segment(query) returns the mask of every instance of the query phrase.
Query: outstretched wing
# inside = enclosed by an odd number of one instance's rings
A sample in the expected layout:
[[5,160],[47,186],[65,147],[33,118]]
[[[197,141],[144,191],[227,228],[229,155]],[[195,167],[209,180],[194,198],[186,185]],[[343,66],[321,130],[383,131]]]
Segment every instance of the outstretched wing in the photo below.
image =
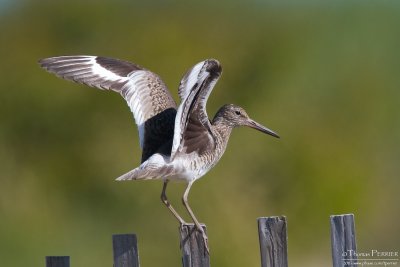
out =
[[215,141],[213,137],[211,126],[206,110],[206,102],[213,88],[221,74],[222,69],[218,61],[210,59],[197,64],[187,72],[182,81],[179,88],[179,94],[182,100],[178,110],[175,122],[175,127],[171,158],[178,152],[182,152],[186,153],[197,152],[199,155],[209,148],[215,146]]
[[105,90],[111,90],[119,93],[126,101],[132,112],[139,131],[140,144],[143,149],[142,162],[162,147],[163,150],[168,150],[166,143],[171,143],[173,134],[174,121],[176,113],[176,105],[166,86],[158,75],[135,64],[125,61],[105,57],[93,56],[64,56],[47,58],[39,61],[40,66],[59,77],[79,83]]

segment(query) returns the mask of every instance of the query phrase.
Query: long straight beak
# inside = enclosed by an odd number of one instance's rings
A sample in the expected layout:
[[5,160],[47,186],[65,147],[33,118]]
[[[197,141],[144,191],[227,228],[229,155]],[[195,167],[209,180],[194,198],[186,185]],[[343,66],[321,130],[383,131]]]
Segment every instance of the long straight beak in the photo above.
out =
[[246,125],[248,125],[247,126],[262,132],[270,135],[277,138],[281,138],[280,137],[278,134],[264,126],[260,124],[253,120],[249,119]]

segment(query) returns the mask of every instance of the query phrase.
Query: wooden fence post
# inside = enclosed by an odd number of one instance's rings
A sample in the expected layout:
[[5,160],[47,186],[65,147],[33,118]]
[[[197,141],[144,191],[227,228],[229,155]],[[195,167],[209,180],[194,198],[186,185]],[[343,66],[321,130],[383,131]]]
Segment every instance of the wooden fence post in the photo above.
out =
[[114,267],[140,267],[139,261],[139,257],[137,245],[137,238],[135,234],[118,234],[112,236],[113,242]]
[[261,259],[261,267],[288,267],[287,252],[287,230],[286,217],[282,216],[278,217],[274,216],[275,217],[262,217],[258,218],[258,226],[260,247]]
[[356,245],[355,233],[354,216],[353,214],[346,214],[344,215],[334,215],[330,216],[331,232],[332,257],[333,263],[333,267],[353,267],[357,266]]
[[68,256],[46,256],[46,267],[70,267],[70,257]]
[[[194,224],[184,224],[179,228],[180,232],[180,243],[182,254],[182,261],[183,267],[210,267],[209,259],[209,255],[204,245],[204,241],[201,233],[199,232]],[[206,226],[202,225],[205,232],[206,230]]]

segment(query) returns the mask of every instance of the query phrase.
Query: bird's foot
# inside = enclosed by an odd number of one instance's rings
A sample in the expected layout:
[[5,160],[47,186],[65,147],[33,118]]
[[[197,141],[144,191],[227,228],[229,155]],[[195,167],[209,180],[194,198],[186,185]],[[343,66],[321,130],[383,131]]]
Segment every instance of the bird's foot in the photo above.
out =
[[204,247],[208,254],[210,253],[208,243],[208,237],[205,232],[203,228],[202,227],[198,225],[197,228],[197,229],[202,235],[203,240],[204,244]]
[[207,235],[203,232],[202,236],[203,234],[204,245],[206,250],[209,255],[210,253],[208,243],[208,239]]

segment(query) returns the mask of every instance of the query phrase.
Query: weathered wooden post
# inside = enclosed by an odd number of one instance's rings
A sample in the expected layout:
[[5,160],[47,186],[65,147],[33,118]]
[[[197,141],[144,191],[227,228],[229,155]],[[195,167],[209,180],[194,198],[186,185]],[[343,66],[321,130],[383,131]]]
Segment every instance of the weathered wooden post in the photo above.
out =
[[[201,233],[199,232],[194,224],[184,224],[179,228],[180,232],[180,242],[182,254],[182,261],[183,267],[209,267],[210,265],[209,259],[209,255],[204,245],[204,241]],[[202,225],[205,232],[206,230],[206,226]]]
[[113,242],[114,267],[140,267],[139,261],[139,257],[137,245],[137,238],[135,234],[118,234],[112,236]]
[[46,256],[46,267],[70,267],[70,257],[68,256]]
[[275,216],[273,217],[262,217],[258,218],[258,226],[260,247],[261,259],[261,267],[288,267],[287,252],[287,231],[286,216],[281,216],[277,217]]
[[346,266],[353,267],[357,266],[356,245],[355,233],[354,216],[353,214],[346,214],[344,215],[334,215],[330,216],[331,234],[332,256],[333,263],[333,267],[341,267]]

